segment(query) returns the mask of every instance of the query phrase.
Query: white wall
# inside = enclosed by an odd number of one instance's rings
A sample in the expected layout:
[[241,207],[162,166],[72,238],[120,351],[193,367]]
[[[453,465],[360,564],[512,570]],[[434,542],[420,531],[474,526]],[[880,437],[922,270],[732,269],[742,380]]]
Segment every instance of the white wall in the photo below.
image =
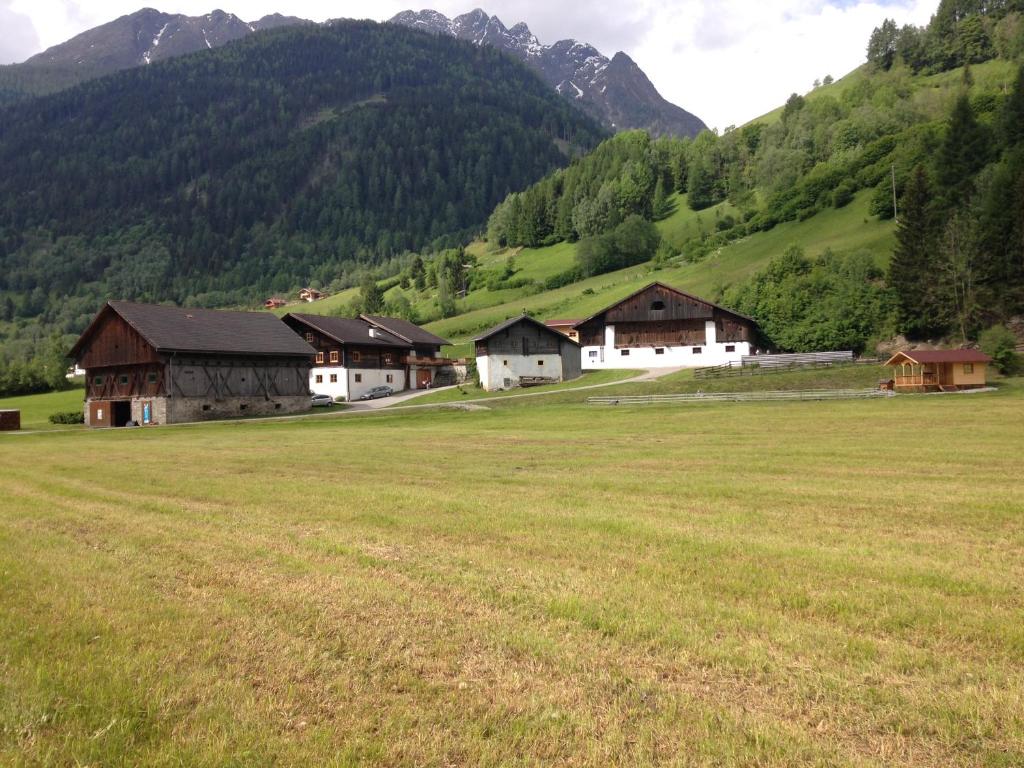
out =
[[561,356],[557,354],[517,355],[510,354],[502,355],[477,356],[477,366],[482,386],[487,392],[518,386],[519,377],[548,377],[561,381],[563,376]]
[[[326,394],[336,399],[340,398],[348,399],[348,380],[347,369],[341,366],[317,366],[312,369],[310,375],[310,391],[316,394]],[[331,383],[330,379],[332,374],[337,376],[337,383]],[[318,375],[323,377],[323,383],[315,383]]]
[[[705,331],[706,343],[698,346],[701,351],[698,355],[693,352],[695,345],[657,347],[664,350],[662,354],[657,354],[655,347],[633,347],[622,349],[615,349],[614,325],[606,326],[604,347],[586,346],[581,348],[583,370],[616,369],[631,369],[715,366],[734,361],[740,362],[743,355],[752,354],[750,342],[717,343],[715,322],[707,321]],[[727,352],[725,346],[732,346],[735,351]]]
[[[405,389],[405,369],[348,369],[348,400],[355,400],[370,389],[377,386],[386,385],[391,387],[396,393]],[[360,375],[361,381],[355,381],[356,375]],[[387,381],[388,376],[392,376],[392,381]]]

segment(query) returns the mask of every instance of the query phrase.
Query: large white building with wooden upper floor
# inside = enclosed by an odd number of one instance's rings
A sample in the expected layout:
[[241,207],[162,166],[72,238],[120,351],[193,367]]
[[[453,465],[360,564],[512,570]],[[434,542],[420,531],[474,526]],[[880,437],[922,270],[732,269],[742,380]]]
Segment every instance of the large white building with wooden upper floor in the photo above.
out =
[[755,354],[758,330],[754,319],[661,283],[655,282],[575,325],[578,332],[584,370],[605,369],[705,367],[740,361],[744,355]]

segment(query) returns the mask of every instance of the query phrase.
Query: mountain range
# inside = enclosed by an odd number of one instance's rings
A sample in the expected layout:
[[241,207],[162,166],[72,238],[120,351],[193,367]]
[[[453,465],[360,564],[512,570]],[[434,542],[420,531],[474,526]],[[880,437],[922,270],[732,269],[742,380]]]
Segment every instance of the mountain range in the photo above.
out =
[[433,10],[405,11],[392,18],[389,22],[440,35],[448,35],[480,45],[488,45],[521,60],[537,71],[545,81],[565,97],[575,102],[611,130],[644,129],[655,135],[695,136],[707,127],[699,118],[664,99],[637,64],[626,53],[618,52],[610,60],[590,44],[571,39],[562,40],[550,45],[542,45],[526,24],[521,22],[508,29],[498,17],[477,9],[451,19]]
[[[478,9],[450,20],[436,11],[400,12],[390,23],[489,46],[522,61],[536,71],[545,82],[611,130],[645,129],[656,135],[694,136],[707,127],[700,119],[664,99],[632,59],[620,51],[610,60],[589,44],[570,39],[543,46],[524,22],[507,29],[498,18]],[[35,95],[54,92],[93,78],[220,46],[261,30],[312,23],[297,17],[272,14],[250,23],[221,10],[193,17],[145,8],[82,33],[19,64],[0,67],[0,104]]]

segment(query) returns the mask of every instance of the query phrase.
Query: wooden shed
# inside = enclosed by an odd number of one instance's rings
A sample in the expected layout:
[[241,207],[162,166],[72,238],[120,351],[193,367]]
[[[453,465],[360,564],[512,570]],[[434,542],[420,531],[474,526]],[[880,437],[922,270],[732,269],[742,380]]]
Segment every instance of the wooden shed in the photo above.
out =
[[949,350],[915,350],[896,353],[884,364],[894,370],[893,382],[895,390],[914,391],[952,391],[982,387],[986,385],[987,365],[992,362],[989,356],[977,350],[965,349]]
[[561,333],[526,315],[507,320],[474,339],[478,374],[483,388],[488,391],[508,389],[515,387],[558,382],[574,379],[581,375],[581,361],[579,344]]
[[272,314],[224,311],[110,301],[103,307],[69,353],[86,372],[85,422],[92,427],[124,426],[131,421],[141,425],[175,423],[253,415],[275,415],[308,411],[311,405],[308,378],[315,350]]

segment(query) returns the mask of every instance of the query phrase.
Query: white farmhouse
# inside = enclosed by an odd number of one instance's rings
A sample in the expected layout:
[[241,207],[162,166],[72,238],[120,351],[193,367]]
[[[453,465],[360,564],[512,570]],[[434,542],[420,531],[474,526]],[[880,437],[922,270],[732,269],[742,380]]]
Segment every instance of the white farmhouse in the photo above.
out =
[[661,283],[655,282],[575,325],[580,340],[583,369],[643,369],[665,367],[706,367],[741,361],[743,355],[756,354],[757,325],[753,319]]
[[526,315],[523,315],[506,321],[474,339],[478,374],[483,388],[488,391],[507,389],[519,386],[558,382],[578,378],[581,374],[579,345],[565,335]]
[[389,386],[395,391],[429,388],[433,385],[436,371],[450,369],[453,361],[440,357],[440,348],[449,342],[405,321],[394,318],[363,316],[355,319],[306,314],[289,313],[281,319],[315,349],[314,365],[310,373],[310,391],[349,401],[357,399],[371,388],[384,385]]

